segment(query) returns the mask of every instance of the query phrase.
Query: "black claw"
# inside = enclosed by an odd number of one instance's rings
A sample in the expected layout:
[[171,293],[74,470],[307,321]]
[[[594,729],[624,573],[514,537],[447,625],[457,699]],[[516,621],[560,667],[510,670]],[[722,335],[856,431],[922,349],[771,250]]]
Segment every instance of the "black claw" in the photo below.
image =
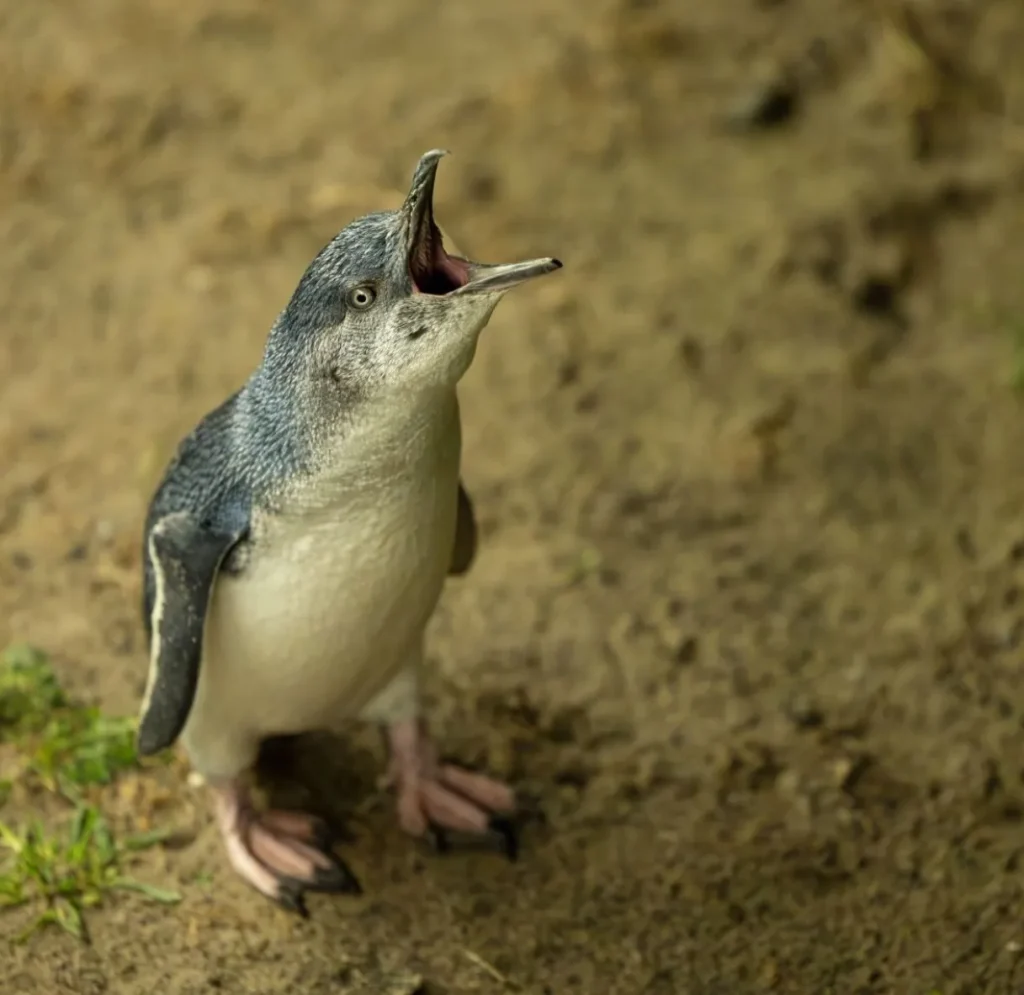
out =
[[304,919],[309,919],[310,915],[305,900],[305,892],[340,893],[360,896],[363,892],[359,881],[347,866],[333,854],[328,853],[332,861],[331,867],[317,868],[312,881],[292,878],[282,878],[279,885],[277,901],[280,906]]
[[313,881],[304,885],[308,890],[320,892],[359,895],[363,893],[360,883],[350,869],[339,859],[332,854],[328,854],[332,862],[329,868],[317,868]]
[[501,838],[503,851],[510,862],[516,862],[519,850],[518,831],[512,820],[506,817],[495,816],[490,819],[489,829]]
[[449,838],[445,830],[433,824],[428,826],[428,837],[434,849],[439,853],[443,854],[449,852],[450,848],[450,843]]
[[304,919],[309,919],[310,917],[305,901],[301,885],[297,882],[287,881],[280,885],[277,901],[279,905],[287,911],[295,913]]

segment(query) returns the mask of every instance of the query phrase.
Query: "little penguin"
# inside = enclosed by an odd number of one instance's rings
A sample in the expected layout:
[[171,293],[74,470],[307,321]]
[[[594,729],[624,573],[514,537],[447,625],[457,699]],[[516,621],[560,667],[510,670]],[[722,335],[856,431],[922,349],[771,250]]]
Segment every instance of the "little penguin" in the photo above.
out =
[[410,835],[444,840],[444,831],[502,835],[514,856],[514,790],[484,775],[440,760],[421,716],[419,687],[424,658],[424,633],[449,575],[466,573],[475,557],[478,526],[460,473],[461,433],[457,386],[473,361],[478,337],[508,289],[563,266],[553,257],[486,265],[447,251],[434,216],[434,181],[444,150],[432,150],[419,160],[402,207],[363,216],[342,229],[315,257],[268,334],[261,363],[240,389],[202,419],[177,448],[152,498],[145,521],[143,607],[150,667],[136,736],[139,754],[152,755],[179,742],[212,793],[217,822],[232,867],[261,894],[305,916],[307,891],[359,892],[357,879],[333,850],[325,823],[307,812],[260,809],[254,801],[251,778],[261,743],[269,738],[336,729],[352,719],[377,723],[385,732],[400,825]]

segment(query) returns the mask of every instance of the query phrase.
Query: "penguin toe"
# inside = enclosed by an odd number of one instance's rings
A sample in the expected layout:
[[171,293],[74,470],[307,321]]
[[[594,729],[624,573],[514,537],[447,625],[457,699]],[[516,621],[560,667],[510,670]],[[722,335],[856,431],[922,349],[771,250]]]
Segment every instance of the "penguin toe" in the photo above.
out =
[[279,811],[258,812],[248,804],[236,808],[219,822],[233,868],[252,886],[286,910],[308,919],[305,895],[310,892],[358,895],[362,893],[360,883],[349,867],[333,851],[334,834],[324,821],[303,813]]

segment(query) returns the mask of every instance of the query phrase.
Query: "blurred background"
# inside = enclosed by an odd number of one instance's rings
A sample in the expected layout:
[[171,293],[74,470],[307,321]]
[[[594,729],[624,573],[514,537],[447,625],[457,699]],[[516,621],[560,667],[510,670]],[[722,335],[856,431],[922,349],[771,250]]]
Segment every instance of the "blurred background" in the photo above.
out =
[[[356,730],[323,787],[354,834],[345,854],[368,891],[364,900],[315,900],[310,925],[266,907],[227,868],[203,798],[174,766],[103,795],[111,819],[158,818],[188,830],[187,844],[149,855],[148,880],[172,882],[184,899],[172,908],[121,899],[94,912],[87,949],[55,931],[8,955],[9,992],[320,993],[901,993],[1004,993],[1024,987],[1024,725],[1024,10],[1018,0],[601,0],[563,4],[315,0],[293,6],[244,0],[4,0],[0,5],[0,644],[25,639],[45,648],[68,689],[114,714],[135,714],[146,672],[139,604],[139,532],[147,498],[180,436],[250,374],[269,328],[314,252],[356,214],[395,205],[421,152],[441,145],[438,219],[465,252],[493,261],[553,253],[566,270],[509,297],[496,312],[464,387],[465,475],[483,523],[483,553],[469,577],[451,584],[433,630],[432,720],[452,750],[510,776],[538,799],[545,819],[528,827],[517,866],[480,852],[431,857],[404,839],[374,786],[380,759],[375,736]],[[17,821],[34,812],[32,797],[13,795],[2,818]]]

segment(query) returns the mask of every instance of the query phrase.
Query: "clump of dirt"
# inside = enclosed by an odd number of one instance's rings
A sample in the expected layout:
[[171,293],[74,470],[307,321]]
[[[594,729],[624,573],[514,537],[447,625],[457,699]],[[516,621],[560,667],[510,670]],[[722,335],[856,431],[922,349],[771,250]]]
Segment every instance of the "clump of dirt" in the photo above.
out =
[[[424,149],[449,147],[438,188],[440,221],[462,247],[483,259],[558,254],[564,273],[501,304],[464,386],[465,475],[482,521],[482,554],[469,576],[452,582],[432,631],[431,720],[451,752],[516,778],[531,806],[518,864],[484,851],[435,855],[404,840],[377,782],[382,755],[372,730],[298,751],[304,789],[350,829],[345,855],[366,889],[365,898],[312,901],[309,924],[267,906],[230,873],[201,795],[176,763],[104,794],[104,817],[118,827],[158,813],[182,838],[146,855],[139,877],[183,896],[168,907],[126,893],[91,911],[87,948],[54,930],[0,951],[6,990],[16,994],[129,992],[636,993],[1001,993],[1021,986],[1024,709],[1024,461],[1020,458],[1024,240],[1024,14],[1015,0],[778,0],[774,2],[443,5],[429,18],[402,0],[355,8],[315,1],[296,11],[238,0],[165,4],[102,0],[93,5],[8,5],[0,17],[0,213],[5,333],[0,339],[0,645],[23,641],[46,648],[68,693],[117,716],[135,713],[147,673],[139,607],[139,528],[152,485],[179,437],[250,373],[270,324],[314,252],[353,215],[391,204]],[[4,824],[27,824],[34,805],[16,791],[0,811]]]

